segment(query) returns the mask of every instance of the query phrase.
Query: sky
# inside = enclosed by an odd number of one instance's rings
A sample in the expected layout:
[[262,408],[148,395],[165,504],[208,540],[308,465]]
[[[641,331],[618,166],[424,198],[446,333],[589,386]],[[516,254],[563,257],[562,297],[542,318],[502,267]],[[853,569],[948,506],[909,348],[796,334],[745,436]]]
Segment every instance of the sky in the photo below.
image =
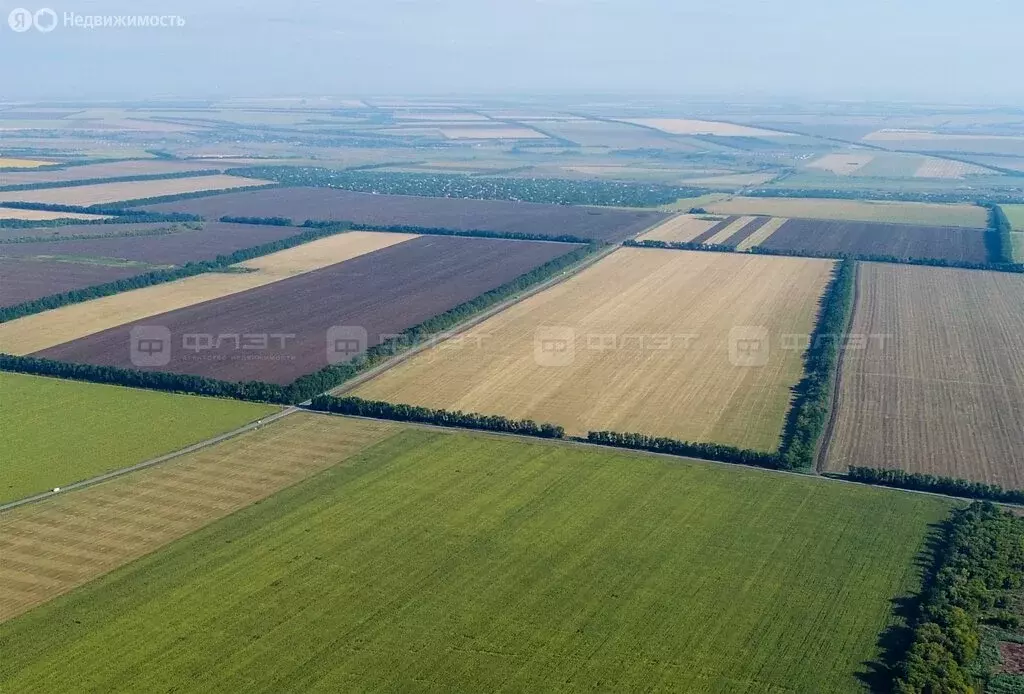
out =
[[[635,94],[824,100],[865,100],[1024,105],[1023,59],[1017,46],[1024,21],[1023,0],[590,0],[2,0],[0,6],[0,99],[85,99],[220,98],[241,96],[471,94]],[[184,18],[184,26],[82,28],[64,25],[67,15],[172,15]],[[50,7],[59,18],[52,32],[14,32],[6,19],[14,8],[35,10]]]

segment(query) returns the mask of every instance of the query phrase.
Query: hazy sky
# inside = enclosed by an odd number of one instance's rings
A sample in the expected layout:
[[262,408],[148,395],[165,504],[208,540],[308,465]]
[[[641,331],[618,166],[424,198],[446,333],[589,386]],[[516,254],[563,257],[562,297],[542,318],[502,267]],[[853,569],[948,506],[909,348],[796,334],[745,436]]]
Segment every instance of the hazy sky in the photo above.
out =
[[[1024,21],[1024,0],[579,0],[175,0],[3,0],[0,31],[0,98],[130,98],[345,94],[651,92],[673,95],[789,96],[831,99],[929,100],[1024,104],[1023,58],[1018,44]],[[187,22],[182,28],[75,28],[62,26],[65,12],[105,15],[134,14],[181,15]],[[11,31],[6,18],[15,7],[52,8],[62,19],[51,33]]]

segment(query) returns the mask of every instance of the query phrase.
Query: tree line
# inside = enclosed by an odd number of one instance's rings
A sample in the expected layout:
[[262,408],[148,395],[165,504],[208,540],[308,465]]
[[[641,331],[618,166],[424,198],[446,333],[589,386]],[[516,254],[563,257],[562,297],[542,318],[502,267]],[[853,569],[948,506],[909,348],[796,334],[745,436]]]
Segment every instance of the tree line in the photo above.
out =
[[75,225],[145,223],[164,223],[201,222],[202,218],[196,215],[179,213],[159,213],[108,206],[92,206],[88,207],[26,202],[6,202],[1,205],[6,208],[63,213],[106,215],[112,217],[108,219],[78,219],[32,220],[0,219],[0,228],[48,228]]
[[709,244],[693,242],[670,242],[658,240],[626,240],[623,245],[629,247],[718,252],[735,252],[759,255],[782,257],[798,257],[871,262],[990,271],[1018,273],[1024,273],[1024,263],[1004,262],[994,263],[990,262],[982,263],[936,258],[921,258],[903,257],[880,254],[862,254],[834,253],[806,250],[774,249],[757,246],[744,251],[737,251],[735,247],[721,244]]
[[463,174],[437,174],[392,172],[364,169],[339,170],[313,167],[272,166],[229,169],[226,174],[274,181],[289,186],[328,187],[360,192],[433,197],[498,200],[566,205],[622,206],[631,207],[655,207],[676,202],[680,198],[695,196],[704,193],[705,189],[631,182],[545,178],[478,177]]
[[563,439],[565,435],[564,427],[543,423],[539,424],[532,420],[516,420],[497,415],[486,415],[474,413],[455,412],[408,405],[366,400],[354,397],[339,398],[326,395],[322,395],[313,399],[310,408],[317,411],[407,422],[416,422],[451,427],[507,433],[551,439]]
[[54,243],[66,241],[78,241],[156,236],[173,235],[182,232],[182,229],[190,231],[201,231],[204,223],[198,222],[184,222],[181,226],[175,225],[149,230],[120,232],[111,234],[78,234],[63,236],[56,232],[49,236],[25,236],[9,239],[0,239],[0,244],[45,243]]
[[998,485],[924,473],[913,473],[898,469],[880,469],[856,466],[850,466],[847,477],[851,480],[868,484],[935,493],[959,497],[991,501],[1001,503],[1024,504],[1024,490],[1006,489]]
[[68,305],[78,303],[135,289],[156,285],[210,272],[223,271],[232,265],[310,242],[317,239],[346,231],[343,227],[330,227],[321,229],[308,229],[287,238],[236,251],[227,255],[221,255],[212,260],[191,262],[177,268],[152,271],[131,277],[59,294],[51,295],[12,306],[0,308],[0,323]]
[[781,460],[777,454],[751,450],[711,443],[696,443],[635,433],[621,433],[608,431],[592,432],[588,433],[586,441],[600,445],[687,457],[773,469],[779,469]]
[[[873,190],[847,190],[804,188],[756,188],[744,192],[743,196],[769,198],[802,198],[887,201],[950,204],[960,203],[987,204],[978,200],[979,196],[978,191],[951,192],[918,192],[877,189]],[[1005,204],[1024,203],[1024,195],[999,191],[992,195],[986,195],[991,201],[1000,202]]]
[[857,266],[855,261],[845,259],[837,267],[823,298],[819,314],[804,361],[804,376],[794,389],[795,400],[788,413],[779,453],[782,469],[809,468],[813,466],[820,440],[830,416],[832,391],[840,354],[847,335],[854,301]]
[[[275,226],[294,226],[293,220],[283,217],[258,217],[236,216],[222,216],[219,221],[223,223],[248,224],[252,225]],[[334,222],[323,226],[337,225],[340,222]],[[307,224],[306,226],[314,226]]]
[[[478,229],[466,230],[458,230],[446,228],[409,225],[379,225],[359,223],[345,221],[341,222],[353,231],[367,231],[465,237],[504,239],[526,241],[540,241],[585,244],[594,242],[594,239],[565,234],[557,235],[550,235],[516,232],[495,231]],[[311,220],[307,220],[302,226],[307,227],[318,227],[334,224],[337,222]]]
[[1016,261],[1011,233],[1012,227],[1009,220],[1000,206],[996,204],[985,204],[984,206],[988,209],[989,225],[985,235],[985,241],[990,263],[1012,265]]
[[1020,679],[993,674],[993,667],[982,654],[983,626],[1008,631],[1020,638],[1021,616],[1014,611],[1015,594],[1024,588],[1024,520],[985,502],[977,502],[965,509],[957,509],[946,524],[934,556],[934,562],[920,594],[918,612],[912,623],[913,634],[910,646],[897,668],[894,689],[898,694],[970,694],[987,689],[1003,678],[1006,688],[999,691],[1019,691]]

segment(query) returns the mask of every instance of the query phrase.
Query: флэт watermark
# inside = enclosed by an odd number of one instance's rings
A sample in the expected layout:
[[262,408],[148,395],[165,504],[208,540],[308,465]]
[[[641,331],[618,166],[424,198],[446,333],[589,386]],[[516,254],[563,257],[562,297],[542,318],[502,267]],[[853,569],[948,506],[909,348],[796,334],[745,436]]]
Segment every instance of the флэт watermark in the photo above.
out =
[[85,15],[74,12],[59,12],[50,8],[43,8],[35,10],[24,8],[16,8],[8,14],[8,25],[15,32],[24,33],[34,29],[42,33],[49,33],[60,27],[65,29],[142,28],[180,28],[185,26],[186,19],[178,15]]

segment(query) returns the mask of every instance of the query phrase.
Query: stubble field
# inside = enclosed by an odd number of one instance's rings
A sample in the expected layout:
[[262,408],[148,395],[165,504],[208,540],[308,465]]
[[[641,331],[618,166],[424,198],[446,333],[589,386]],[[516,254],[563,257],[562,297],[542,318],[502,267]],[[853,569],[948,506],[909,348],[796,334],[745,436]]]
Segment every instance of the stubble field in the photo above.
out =
[[[50,221],[61,219],[69,219],[85,221],[98,221],[110,218],[109,216],[67,212],[55,212],[51,211],[22,209],[0,206],[0,219],[9,220],[18,220],[31,222]],[[15,201],[10,198],[5,198],[3,193],[0,193],[0,199],[7,201]]]
[[974,205],[831,199],[767,197],[730,197],[723,199],[709,199],[701,205],[710,213],[730,215],[764,215],[778,217],[913,224],[935,226],[952,226],[982,229],[987,228],[987,213],[985,209]]
[[0,419],[4,424],[4,435],[0,441],[0,502],[16,500],[168,453],[254,421],[277,410],[272,406],[152,392],[0,372]]
[[88,206],[205,191],[212,191],[271,184],[271,182],[226,175],[213,175],[182,178],[149,180],[114,183],[105,183],[43,189],[0,192],[0,202],[27,202],[77,206]]
[[767,450],[776,449],[790,400],[790,389],[802,377],[802,348],[772,349],[766,364],[755,367],[732,364],[744,340],[769,336],[778,342],[786,334],[809,335],[813,329],[819,300],[834,268],[831,261],[680,251],[623,248],[570,279],[505,310],[452,341],[431,348],[358,387],[353,394],[370,399],[523,418],[563,425],[570,434],[585,435],[590,429],[635,432]]
[[844,473],[849,465],[902,469],[994,483],[1010,488],[1024,488],[1024,312],[1024,276],[976,271],[875,264],[862,264],[853,334],[867,337],[862,349],[847,350],[842,366],[835,430],[828,447],[827,470]]

